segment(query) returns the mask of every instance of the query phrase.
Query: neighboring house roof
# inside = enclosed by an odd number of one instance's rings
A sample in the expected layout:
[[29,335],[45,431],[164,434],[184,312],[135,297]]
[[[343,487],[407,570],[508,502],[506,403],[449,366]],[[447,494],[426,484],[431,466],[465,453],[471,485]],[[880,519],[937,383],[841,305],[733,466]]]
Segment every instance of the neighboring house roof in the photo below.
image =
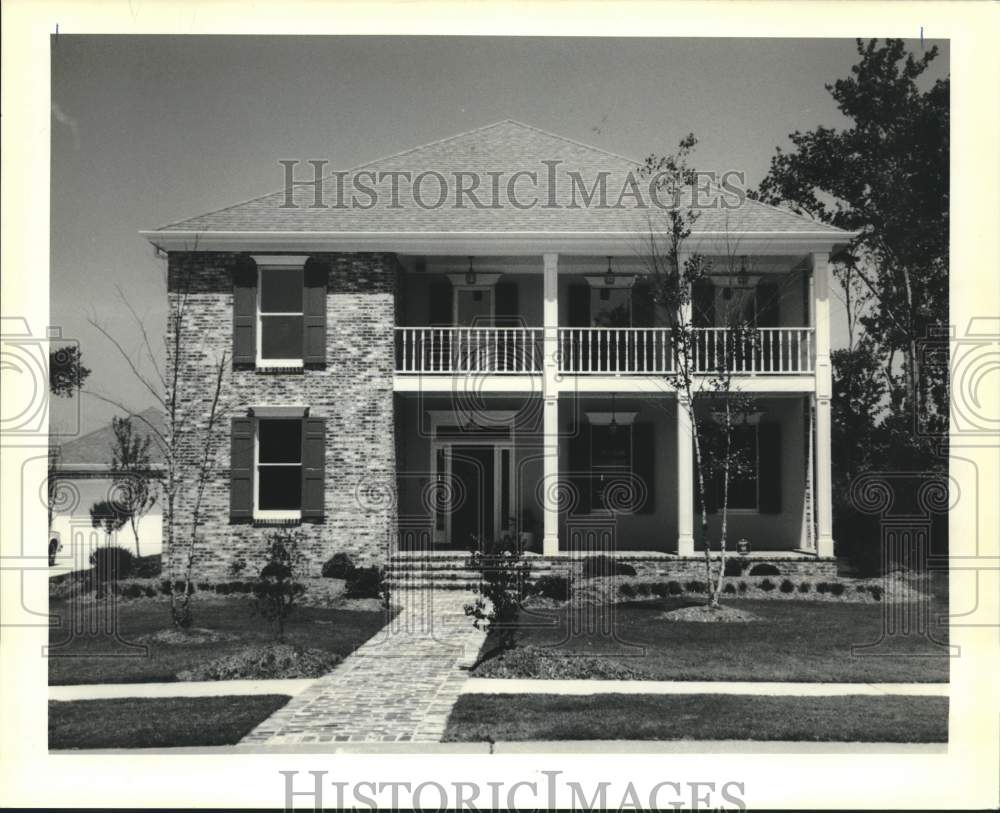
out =
[[[58,447],[59,453],[56,469],[62,472],[97,472],[110,471],[110,466],[114,436],[111,423],[98,429],[62,444]],[[152,431],[146,421],[153,425],[160,433],[164,431],[165,424],[163,414],[156,408],[150,408],[133,415],[133,431],[139,434],[152,435]],[[159,468],[163,462],[162,452],[154,437],[149,449],[150,460],[152,467]]]
[[[588,206],[566,207],[572,200],[570,172],[579,172],[589,190],[601,172],[607,172],[608,203],[616,203],[629,174],[641,166],[639,162],[509,119],[370,162],[348,171],[342,186],[349,202],[353,176],[361,172],[411,172],[413,178],[423,172],[438,172],[448,180],[450,197],[454,200],[454,172],[476,172],[484,180],[476,194],[488,205],[492,197],[488,172],[501,172],[501,191],[515,171],[537,171],[537,186],[522,178],[517,185],[520,200],[528,202],[538,193],[539,205],[526,209],[515,208],[502,196],[503,208],[457,208],[449,203],[437,208],[421,208],[408,193],[412,184],[401,178],[399,207],[391,207],[391,175],[372,185],[366,176],[364,182],[375,189],[380,203],[372,208],[312,208],[315,191],[309,184],[294,189],[295,208],[284,207],[285,189],[142,233],[152,241],[181,233],[213,235],[246,233],[403,234],[648,234],[650,215],[663,215],[656,206],[638,207],[634,197],[623,198],[623,208]],[[809,236],[847,240],[851,233],[747,198],[735,209],[703,209],[694,229],[698,233]],[[545,208],[547,167],[542,161],[558,161],[557,208]],[[337,181],[332,174],[324,182],[323,201],[330,207],[337,202]],[[422,186],[424,200],[434,202],[438,195],[439,183],[431,176]],[[295,169],[295,180],[312,178],[312,168],[304,159]]]

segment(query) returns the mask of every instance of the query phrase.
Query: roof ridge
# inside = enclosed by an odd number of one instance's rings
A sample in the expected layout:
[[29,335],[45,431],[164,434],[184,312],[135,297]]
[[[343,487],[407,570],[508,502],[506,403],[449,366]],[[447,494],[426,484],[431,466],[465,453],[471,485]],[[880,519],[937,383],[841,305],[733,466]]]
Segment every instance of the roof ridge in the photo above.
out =
[[618,154],[597,146],[573,139],[518,120],[508,118],[498,123],[509,122],[517,125],[543,134],[576,146],[604,154],[622,161],[632,164],[637,168],[641,166],[641,162],[635,160],[635,159]]

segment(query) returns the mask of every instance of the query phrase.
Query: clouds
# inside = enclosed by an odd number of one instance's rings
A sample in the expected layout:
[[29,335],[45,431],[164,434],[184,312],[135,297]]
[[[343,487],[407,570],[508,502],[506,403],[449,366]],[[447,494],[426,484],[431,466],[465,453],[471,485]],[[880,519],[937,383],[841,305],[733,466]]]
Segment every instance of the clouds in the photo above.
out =
[[53,102],[51,106],[52,114],[56,121],[68,128],[73,136],[74,150],[79,150],[80,146],[79,128],[77,119],[63,111],[57,103]]

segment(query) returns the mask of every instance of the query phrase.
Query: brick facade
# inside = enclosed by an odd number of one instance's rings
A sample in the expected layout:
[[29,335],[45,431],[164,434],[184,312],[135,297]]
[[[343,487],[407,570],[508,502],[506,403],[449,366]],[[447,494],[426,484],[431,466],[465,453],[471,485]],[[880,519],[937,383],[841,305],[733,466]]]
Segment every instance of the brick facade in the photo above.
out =
[[[233,561],[244,560],[252,574],[261,564],[265,543],[276,528],[229,521],[229,490],[230,418],[246,416],[252,406],[307,405],[311,416],[326,418],[324,519],[320,522],[305,522],[287,530],[299,532],[306,573],[317,576],[322,563],[336,552],[348,552],[358,565],[384,563],[396,525],[396,502],[393,388],[395,297],[398,263],[393,254],[312,254],[328,264],[326,366],[272,373],[233,365],[233,270],[241,256],[219,252],[170,252],[168,262],[168,348],[175,346],[177,305],[188,293],[180,332],[178,410],[183,440],[178,442],[177,467],[183,485],[178,492],[174,530],[177,540],[190,538],[195,500],[195,472],[206,449],[207,425],[218,358],[227,355],[219,413],[208,446],[214,465],[203,495],[194,571],[199,579],[225,578]],[[187,545],[175,544],[167,554],[172,565],[179,566]],[[175,354],[167,350],[171,366]]]

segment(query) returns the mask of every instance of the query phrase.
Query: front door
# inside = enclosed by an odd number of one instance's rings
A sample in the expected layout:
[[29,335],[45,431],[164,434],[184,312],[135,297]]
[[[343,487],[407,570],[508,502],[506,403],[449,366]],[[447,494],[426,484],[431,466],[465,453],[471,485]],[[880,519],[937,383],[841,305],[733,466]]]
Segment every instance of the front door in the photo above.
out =
[[493,538],[495,530],[495,447],[488,445],[451,445],[449,450],[452,475],[459,486],[453,493],[453,503],[451,507],[449,547],[466,550],[471,546],[473,538],[483,541]]

